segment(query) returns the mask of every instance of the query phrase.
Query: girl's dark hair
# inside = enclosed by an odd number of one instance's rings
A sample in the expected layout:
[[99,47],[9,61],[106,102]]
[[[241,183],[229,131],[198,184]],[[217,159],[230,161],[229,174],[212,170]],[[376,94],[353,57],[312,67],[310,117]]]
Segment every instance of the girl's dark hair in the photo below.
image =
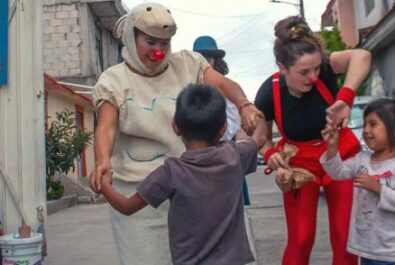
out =
[[303,18],[296,16],[292,16],[277,22],[274,29],[276,38],[274,45],[274,55],[277,61],[283,64],[287,68],[291,67],[299,57],[307,53],[308,54],[313,53],[318,51],[322,56],[323,59],[326,59],[326,54],[321,43],[321,41],[317,35],[313,33]]
[[364,111],[364,116],[363,114],[364,120],[369,114],[374,113],[381,119],[385,126],[388,139],[391,149],[395,148],[395,99],[383,98],[374,101],[369,104]]

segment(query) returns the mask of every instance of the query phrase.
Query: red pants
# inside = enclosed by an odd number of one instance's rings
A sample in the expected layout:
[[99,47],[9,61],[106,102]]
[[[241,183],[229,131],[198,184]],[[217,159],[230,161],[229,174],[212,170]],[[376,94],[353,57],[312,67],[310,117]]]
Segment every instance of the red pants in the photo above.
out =
[[[288,239],[282,262],[283,265],[308,265],[311,251],[314,243],[316,227],[317,208],[319,193],[319,185],[315,183],[311,183],[298,190],[288,192],[284,194],[284,205],[288,231]],[[351,179],[346,181],[333,181],[324,187],[328,208],[330,238],[333,254],[333,265],[358,265],[357,257],[347,252],[346,249],[352,200],[352,193],[353,183]]]
[[[322,183],[325,192],[328,208],[329,226],[330,238],[333,254],[333,265],[358,265],[357,257],[351,254],[346,251],[353,192],[353,180],[341,181],[333,181],[326,174],[319,162],[319,158],[326,149],[326,144],[321,141],[317,142],[299,143],[289,142],[299,147],[299,151],[296,156],[291,159],[290,164],[295,167],[301,167],[310,170],[316,177],[315,181],[306,185],[299,189],[284,193],[283,198],[288,231],[288,239],[282,262],[283,265],[308,265],[311,251],[315,240],[316,222],[319,193],[319,188]],[[356,154],[359,150],[358,144],[355,148],[348,150],[347,155],[349,157]],[[280,146],[284,143],[285,142],[280,142]]]

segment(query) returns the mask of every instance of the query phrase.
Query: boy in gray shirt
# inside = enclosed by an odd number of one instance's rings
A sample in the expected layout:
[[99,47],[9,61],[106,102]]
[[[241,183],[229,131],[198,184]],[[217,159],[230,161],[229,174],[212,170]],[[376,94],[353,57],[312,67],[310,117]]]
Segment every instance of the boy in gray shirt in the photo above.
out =
[[170,157],[165,160],[164,164],[155,170],[139,185],[135,194],[128,198],[116,192],[111,186],[111,176],[104,177],[102,181],[102,192],[113,207],[124,214],[131,215],[149,204],[153,207],[157,207],[166,200],[170,199],[170,206],[168,218],[169,226],[169,240],[173,264],[178,265],[213,264],[240,265],[252,262],[254,258],[250,249],[245,228],[242,196],[241,189],[244,176],[255,171],[257,164],[257,151],[263,146],[266,129],[263,119],[259,121],[251,138],[235,143],[230,141],[219,142],[226,129],[226,120],[225,101],[221,94],[214,88],[206,85],[194,84],[184,89],[177,98],[175,115],[172,125],[175,133],[181,137],[186,147],[186,151],[178,158]]

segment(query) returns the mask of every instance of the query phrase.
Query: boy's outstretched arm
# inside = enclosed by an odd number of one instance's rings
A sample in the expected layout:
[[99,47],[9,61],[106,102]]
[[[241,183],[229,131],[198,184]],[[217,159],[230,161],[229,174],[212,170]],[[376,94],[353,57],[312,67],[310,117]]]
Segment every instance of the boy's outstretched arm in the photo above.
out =
[[253,139],[256,143],[258,147],[258,150],[260,150],[264,145],[266,143],[268,130],[267,125],[265,120],[261,118],[259,118],[255,129],[251,137],[253,138]]
[[114,208],[121,213],[125,215],[131,215],[145,207],[147,204],[143,199],[138,193],[133,194],[132,196],[128,198],[121,194],[116,191],[112,186],[110,182],[106,178],[102,178],[102,185],[101,189],[102,193],[106,198],[113,208]]

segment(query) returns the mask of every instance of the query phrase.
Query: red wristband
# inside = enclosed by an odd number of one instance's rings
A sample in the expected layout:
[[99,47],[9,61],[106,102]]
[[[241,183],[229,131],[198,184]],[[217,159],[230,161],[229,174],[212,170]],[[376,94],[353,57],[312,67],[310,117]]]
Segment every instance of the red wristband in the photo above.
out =
[[348,87],[342,87],[339,91],[336,98],[337,100],[341,100],[343,101],[351,108],[352,104],[353,106],[353,102],[355,95],[355,91]]
[[263,159],[264,157],[264,159],[267,164],[270,158],[274,153],[278,152],[277,148],[275,147],[268,149],[264,154]]

